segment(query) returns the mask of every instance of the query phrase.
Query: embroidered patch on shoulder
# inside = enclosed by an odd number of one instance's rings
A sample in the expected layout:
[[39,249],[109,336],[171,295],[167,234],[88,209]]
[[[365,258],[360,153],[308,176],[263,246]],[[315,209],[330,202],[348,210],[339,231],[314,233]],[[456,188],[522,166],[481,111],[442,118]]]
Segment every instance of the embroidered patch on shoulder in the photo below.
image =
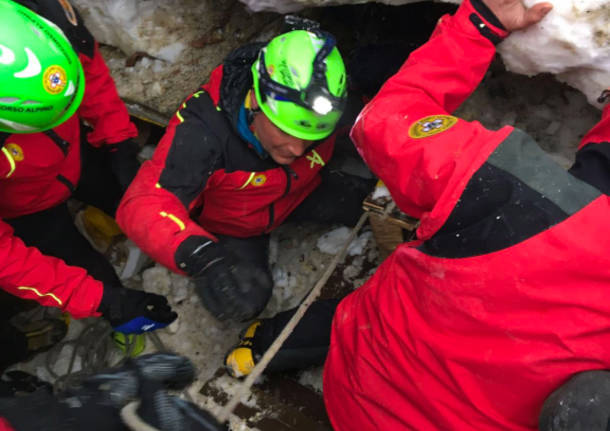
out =
[[78,24],[76,14],[74,10],[68,0],[58,0],[59,3],[63,9],[66,16],[68,20],[71,24],[75,26]]
[[10,153],[13,160],[19,162],[23,160],[24,158],[24,154],[22,149],[18,144],[14,143],[7,143],[5,146],[6,150]]
[[310,161],[310,169],[313,169],[316,165],[325,166],[325,163],[321,156],[319,155],[315,149],[311,151],[311,155],[306,155],[306,159]]
[[255,186],[261,186],[265,184],[267,180],[267,178],[265,174],[258,174],[254,176],[252,180],[252,185]]
[[447,130],[454,126],[457,122],[458,118],[448,115],[434,115],[423,118],[412,124],[409,130],[409,136],[416,139],[429,137],[438,134]]

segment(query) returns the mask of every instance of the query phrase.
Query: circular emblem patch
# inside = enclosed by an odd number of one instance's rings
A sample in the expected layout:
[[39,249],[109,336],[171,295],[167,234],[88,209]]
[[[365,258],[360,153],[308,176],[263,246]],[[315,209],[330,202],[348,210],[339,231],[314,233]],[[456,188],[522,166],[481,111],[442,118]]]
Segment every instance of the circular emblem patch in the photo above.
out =
[[451,128],[457,123],[458,119],[455,117],[447,115],[435,115],[423,118],[412,124],[409,130],[409,136],[416,139],[423,138],[435,135],[445,131]]
[[14,143],[9,143],[5,145],[6,150],[8,150],[12,157],[14,161],[22,161],[24,158],[24,154],[22,149],[18,144]]
[[252,185],[257,187],[260,186],[264,185],[267,179],[265,175],[263,174],[257,174],[252,180]]
[[43,86],[48,93],[53,94],[58,94],[62,92],[66,86],[67,82],[66,74],[63,68],[59,66],[55,65],[47,68],[43,75]]

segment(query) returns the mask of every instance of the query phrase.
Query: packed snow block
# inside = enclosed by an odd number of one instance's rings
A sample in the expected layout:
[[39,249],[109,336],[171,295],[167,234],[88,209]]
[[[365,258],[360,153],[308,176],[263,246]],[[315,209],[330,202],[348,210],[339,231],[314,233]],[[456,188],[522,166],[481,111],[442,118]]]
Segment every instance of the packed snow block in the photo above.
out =
[[[530,76],[545,72],[554,74],[559,81],[564,82],[584,93],[591,104],[599,108],[601,106],[597,100],[602,90],[610,86],[610,49],[609,2],[605,0],[546,0],[553,4],[553,9],[542,22],[524,31],[516,32],[499,45],[499,51],[508,70],[513,72]],[[538,2],[537,0],[526,0],[525,5],[530,6]]]
[[[250,9],[255,12],[266,11],[270,11],[282,13],[287,13],[299,11],[306,8],[315,7],[321,7],[341,5],[352,5],[368,3],[368,0],[239,0],[243,3]],[[420,2],[422,0],[374,0],[378,3],[390,5],[404,5],[404,4]],[[453,3],[460,3],[460,0],[446,0],[446,2]]]

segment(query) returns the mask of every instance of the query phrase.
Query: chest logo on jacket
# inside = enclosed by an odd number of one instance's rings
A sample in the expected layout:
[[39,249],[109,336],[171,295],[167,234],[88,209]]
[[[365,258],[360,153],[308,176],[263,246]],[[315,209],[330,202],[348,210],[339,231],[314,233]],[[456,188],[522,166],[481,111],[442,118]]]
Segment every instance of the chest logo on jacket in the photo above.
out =
[[24,154],[22,149],[18,144],[14,143],[9,143],[5,145],[6,150],[7,149],[14,161],[19,162],[23,160],[24,158]]
[[457,122],[457,118],[449,115],[433,115],[421,119],[412,124],[409,130],[409,137],[416,139],[429,137],[443,132],[454,126]]
[[266,183],[267,179],[266,175],[261,173],[259,174],[254,173],[256,172],[251,172],[251,173],[247,180],[246,181],[238,190],[242,190],[248,186],[249,185],[251,185],[257,187],[262,186]]
[[255,175],[252,180],[252,185],[257,187],[262,186],[266,183],[267,179],[266,175],[262,174],[257,174],[259,175]]

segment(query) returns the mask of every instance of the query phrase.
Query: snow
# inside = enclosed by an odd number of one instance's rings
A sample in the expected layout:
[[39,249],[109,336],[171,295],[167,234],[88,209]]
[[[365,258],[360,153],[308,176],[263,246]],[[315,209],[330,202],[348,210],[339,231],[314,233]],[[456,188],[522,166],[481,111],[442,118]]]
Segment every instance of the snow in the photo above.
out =
[[[321,7],[341,5],[352,4],[361,4],[370,2],[366,0],[239,0],[243,3],[250,9],[257,12],[264,11],[273,11],[281,13],[287,13],[300,11],[306,8],[313,7]],[[402,5],[410,3],[415,3],[422,0],[377,0],[377,2],[390,5]],[[445,2],[454,3],[459,3],[461,0],[448,0]]]
[[[350,236],[351,230],[350,228],[343,226],[323,234],[317,241],[316,246],[322,252],[331,255],[335,255],[341,251]],[[354,256],[362,254],[369,241],[372,239],[372,232],[364,232],[353,240],[347,248],[347,255]]]
[[253,15],[243,7],[235,7],[234,2],[219,2],[215,0],[73,0],[91,33],[102,44],[101,50],[111,70],[120,94],[124,98],[152,108],[167,116],[171,115],[186,96],[198,87],[229,51],[250,40],[282,21],[277,16],[262,14]]
[[376,200],[378,199],[390,197],[390,195],[389,191],[385,185],[377,185],[375,188],[371,197],[372,200]]
[[[550,0],[555,7],[542,22],[524,31],[515,33],[499,46],[499,50],[509,70],[530,76],[544,72],[554,73],[559,80],[579,89],[584,93],[591,104],[598,106],[597,98],[603,89],[610,86],[610,3],[606,0]],[[532,6],[538,0],[526,0],[525,5]]]

